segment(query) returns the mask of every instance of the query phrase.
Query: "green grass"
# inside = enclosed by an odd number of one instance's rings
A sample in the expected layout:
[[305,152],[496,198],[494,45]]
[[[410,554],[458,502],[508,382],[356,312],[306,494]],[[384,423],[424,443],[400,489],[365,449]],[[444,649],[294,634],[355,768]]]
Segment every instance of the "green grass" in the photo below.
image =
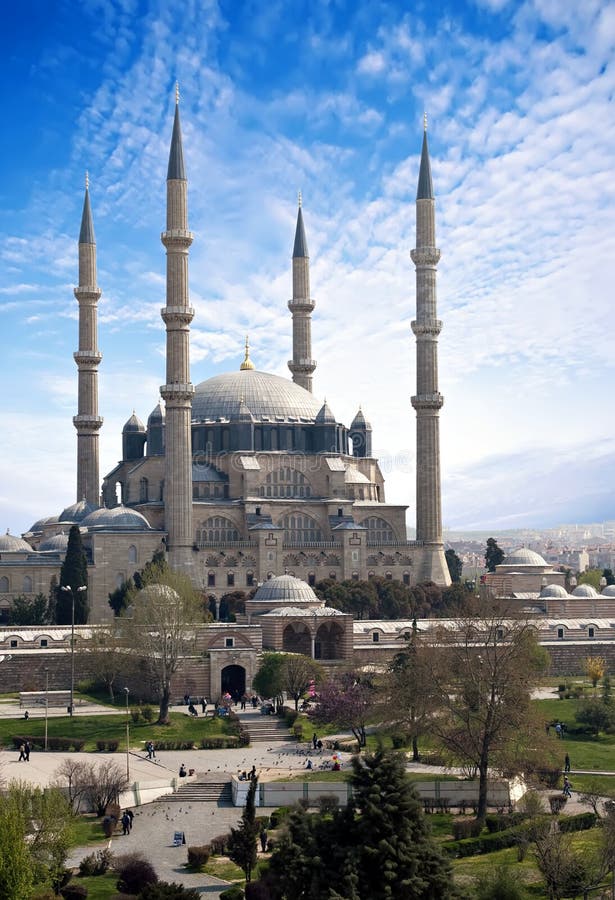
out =
[[[171,713],[170,725],[164,726],[142,722],[136,723],[130,722],[130,744],[133,749],[143,749],[146,741],[156,742],[166,740],[188,741],[193,740],[198,744],[203,737],[221,736],[233,733],[233,726],[225,719],[212,717],[195,719],[182,713]],[[85,740],[84,750],[89,751],[96,750],[96,740],[118,740],[120,748],[125,746],[126,726],[126,715],[116,715],[51,717],[48,721],[48,737],[75,738]],[[23,720],[0,719],[0,744],[9,748],[13,747],[12,736],[21,735],[42,738],[44,734],[44,718],[32,717],[27,722]]]
[[[558,739],[553,728],[550,734],[553,744],[553,748],[560,753],[562,768],[566,752],[570,756],[572,769],[584,769],[615,772],[615,734],[602,734],[598,736],[587,734],[575,735],[567,734],[563,740]],[[572,700],[542,700],[535,701],[543,717],[545,722],[559,721],[565,723],[569,728],[576,727],[575,713],[579,708],[582,701]]]
[[92,844],[98,844],[106,840],[102,826],[102,820],[90,814],[91,815],[84,815],[76,816],[73,821],[71,840],[71,846],[76,847],[86,846]]

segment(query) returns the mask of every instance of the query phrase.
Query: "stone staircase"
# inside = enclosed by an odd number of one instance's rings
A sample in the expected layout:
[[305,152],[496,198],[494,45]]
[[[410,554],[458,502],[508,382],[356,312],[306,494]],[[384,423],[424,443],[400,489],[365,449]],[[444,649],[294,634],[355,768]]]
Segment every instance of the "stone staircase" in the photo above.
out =
[[281,719],[274,715],[265,716],[248,712],[240,712],[239,717],[242,728],[248,732],[250,739],[250,744],[277,741],[289,741],[293,739],[291,734],[283,719]]
[[200,781],[197,775],[197,780],[182,784],[175,793],[158,797],[155,802],[178,803],[195,803],[202,802],[217,803],[221,805],[230,805],[232,801],[231,784],[230,780],[226,781]]

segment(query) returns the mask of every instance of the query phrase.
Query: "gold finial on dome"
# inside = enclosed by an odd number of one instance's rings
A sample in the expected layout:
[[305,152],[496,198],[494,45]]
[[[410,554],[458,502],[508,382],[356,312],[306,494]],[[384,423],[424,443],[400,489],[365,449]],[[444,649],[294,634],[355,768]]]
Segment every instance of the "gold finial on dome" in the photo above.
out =
[[255,367],[249,357],[249,337],[250,336],[246,335],[245,346],[245,357],[243,361],[240,366],[240,371],[250,370],[254,370]]

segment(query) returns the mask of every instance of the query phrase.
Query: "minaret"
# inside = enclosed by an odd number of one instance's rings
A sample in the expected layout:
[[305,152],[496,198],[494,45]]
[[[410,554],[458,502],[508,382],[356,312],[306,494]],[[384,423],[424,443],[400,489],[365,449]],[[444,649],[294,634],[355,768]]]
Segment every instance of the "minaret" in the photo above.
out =
[[436,269],[440,256],[435,237],[435,206],[427,138],[427,120],[425,115],[423,140],[416,203],[416,247],[410,254],[416,268],[416,319],[411,326],[416,338],[417,370],[417,393],[411,401],[417,415],[416,484],[416,539],[425,544],[424,561],[420,578],[432,580],[439,584],[450,583],[442,542],[440,458],[439,439],[439,411],[443,404],[443,398],[438,389],[438,337],[443,324],[437,317]]
[[189,304],[188,271],[188,252],[194,236],[188,229],[187,200],[187,182],[184,167],[179,111],[179,90],[176,85],[176,105],[167,176],[167,223],[161,239],[167,253],[166,307],[160,312],[166,326],[166,384],[159,388],[166,407],[165,428],[165,528],[167,532],[167,548],[171,567],[188,573],[192,563],[193,530],[192,513],[191,412],[194,389],[190,381],[189,350],[190,323],[195,313]]
[[97,304],[102,292],[97,285],[96,244],[89,195],[89,180],[86,172],[85,193],[79,240],[79,285],[73,290],[79,305],[79,349],[73,355],[78,368],[78,414],[72,418],[77,432],[77,501],[84,499],[97,508],[100,504],[99,458],[99,431],[104,420],[98,415],[98,391],[97,370],[102,357],[97,344]]
[[312,375],[316,367],[316,362],[311,357],[311,315],[315,304],[310,296],[309,257],[302,213],[302,204],[301,193],[298,195],[298,211],[292,262],[293,286],[293,298],[287,303],[293,318],[293,358],[288,364],[293,381],[312,393]]

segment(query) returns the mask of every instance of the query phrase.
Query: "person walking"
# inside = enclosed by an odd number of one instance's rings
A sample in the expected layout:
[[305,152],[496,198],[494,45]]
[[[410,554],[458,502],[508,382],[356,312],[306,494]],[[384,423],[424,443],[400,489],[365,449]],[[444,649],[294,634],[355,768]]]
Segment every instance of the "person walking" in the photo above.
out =
[[571,798],[571,784],[567,776],[564,776],[563,791],[563,795],[567,798]]
[[261,849],[264,854],[267,849],[268,836],[267,832],[264,827],[260,832],[259,839],[260,837]]
[[565,755],[564,772],[569,774],[571,767],[570,757],[568,753]]
[[314,731],[312,739],[313,749],[316,750],[317,748],[317,744],[318,740],[317,735]]
[[134,815],[133,810],[129,809],[125,811],[127,816],[128,816],[129,820],[129,832],[133,831],[132,830]]
[[24,745],[25,761],[29,763],[30,759],[31,746],[28,740],[26,740]]
[[123,835],[128,835],[130,830],[130,818],[125,811],[121,818],[122,827],[123,829]]
[[19,747],[19,757],[18,761],[26,761],[25,748],[25,746],[22,742]]
[[202,713],[204,717],[206,714],[207,702],[205,698],[206,697],[201,697],[201,703]]

